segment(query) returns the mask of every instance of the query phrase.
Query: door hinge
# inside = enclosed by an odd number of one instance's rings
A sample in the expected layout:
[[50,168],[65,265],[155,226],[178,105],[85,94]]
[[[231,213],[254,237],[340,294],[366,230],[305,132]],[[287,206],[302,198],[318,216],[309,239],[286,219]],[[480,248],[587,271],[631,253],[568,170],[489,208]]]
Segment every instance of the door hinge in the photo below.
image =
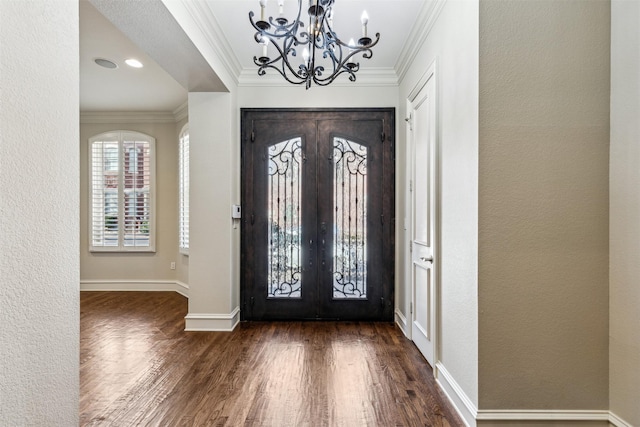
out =
[[384,225],[384,215],[381,215],[381,224]]
[[412,122],[413,116],[412,118],[412,114],[411,112],[408,118],[405,118],[405,120],[409,125],[410,130],[413,130],[412,125],[413,124]]
[[251,214],[250,221],[251,225],[253,225],[255,221],[255,215],[253,214]]
[[252,142],[256,141],[255,140],[255,133],[252,129],[250,136],[251,143]]
[[413,250],[413,243],[411,240],[410,243],[409,248],[411,254]]
[[385,304],[385,302],[384,297],[381,297],[381,307],[384,308]]
[[384,142],[386,137],[386,136],[385,132],[382,132],[381,135],[381,142]]
[[250,300],[250,307],[253,308],[255,303],[255,297],[251,297]]
[[409,180],[409,191],[412,192],[413,190],[413,181],[411,180]]
[[410,315],[413,314],[413,304],[411,301],[410,303],[409,310],[410,308],[409,313]]

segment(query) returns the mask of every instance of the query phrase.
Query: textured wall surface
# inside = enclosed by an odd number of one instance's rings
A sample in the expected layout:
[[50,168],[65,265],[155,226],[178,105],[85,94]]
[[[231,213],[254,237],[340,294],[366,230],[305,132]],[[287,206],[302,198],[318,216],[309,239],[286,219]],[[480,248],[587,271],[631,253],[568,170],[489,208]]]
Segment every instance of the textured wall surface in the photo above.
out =
[[[440,356],[439,360],[473,404],[477,406],[477,357],[478,353],[477,320],[477,284],[478,164],[478,1],[448,1],[444,6],[437,20],[400,85],[401,117],[406,117],[406,99],[427,69],[436,60],[437,121],[440,156],[441,193],[440,198],[441,221],[440,284]],[[398,304],[407,313],[411,290],[407,288],[405,299]],[[398,216],[397,224],[402,224],[402,217]],[[398,244],[398,248],[406,247],[407,244]],[[402,127],[402,135],[404,140],[405,133]]]
[[0,424],[4,426],[72,426],[78,424],[79,282],[78,239],[78,108],[79,102],[78,1],[33,1],[0,1],[0,230],[0,403]]
[[640,332],[640,263],[638,259],[640,250],[640,53],[640,1],[613,0],[612,4],[611,77],[611,161],[610,184],[610,396],[610,410],[631,425],[640,425]]
[[[178,163],[178,144],[176,123],[81,123],[80,128],[79,150],[80,154],[80,246],[81,280],[117,281],[124,280],[176,280],[176,270],[170,270],[170,263],[182,264],[178,251],[177,229],[178,225],[178,189],[177,185]],[[156,138],[156,253],[111,253],[89,252],[89,201],[88,140],[97,134],[116,130],[126,130],[140,132]]]
[[480,12],[479,299],[479,409],[514,409],[603,410],[608,408],[608,194],[610,3],[598,0],[540,1],[518,1],[480,0]]

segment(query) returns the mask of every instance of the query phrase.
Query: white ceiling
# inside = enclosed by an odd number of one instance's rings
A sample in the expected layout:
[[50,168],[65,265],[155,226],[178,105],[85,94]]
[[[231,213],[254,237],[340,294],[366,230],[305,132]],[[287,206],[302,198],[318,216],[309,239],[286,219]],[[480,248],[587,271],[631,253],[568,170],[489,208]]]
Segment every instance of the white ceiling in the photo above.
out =
[[[334,9],[334,29],[340,38],[347,43],[352,36],[356,42],[361,35],[362,24],[360,20],[362,12],[366,10],[369,16],[368,33],[373,39],[376,32],[381,33],[380,43],[373,49],[373,58],[361,61],[361,68],[394,68],[401,50],[425,0],[337,0]],[[256,69],[252,59],[254,55],[260,55],[260,49],[254,40],[255,31],[249,22],[248,11],[253,11],[256,16],[260,17],[260,8],[257,0],[206,0],[207,4],[241,64],[243,68]],[[284,14],[291,22],[296,15],[298,2],[294,0],[286,0]],[[267,1],[266,16],[278,17],[278,5],[276,0]]]
[[[80,0],[80,111],[173,111],[187,100],[187,91],[144,52],[135,45],[101,14],[86,0]],[[97,58],[104,58],[110,60],[119,66],[115,69],[102,68],[93,61]],[[144,68],[136,69],[128,66],[123,62],[129,58],[136,58],[144,64]]]
[[[174,111],[186,101],[188,90],[178,83],[143,51],[132,42],[86,0],[80,0],[80,111]],[[403,48],[416,21],[427,0],[337,0],[334,9],[334,29],[340,38],[346,41],[351,37],[357,40],[361,34],[360,16],[365,9],[370,17],[368,28],[370,37],[380,31],[381,37],[379,44],[373,48],[373,57],[369,60],[361,59],[361,70],[392,70],[396,68]],[[258,0],[204,0],[198,3],[207,9],[208,18],[200,21],[217,28],[212,32],[222,38],[219,42],[227,47],[226,51],[236,56],[228,62],[239,64],[244,73],[255,75],[256,69],[252,57],[261,53],[253,38],[254,31],[249,22],[248,15],[250,10],[259,15],[260,9]],[[292,20],[297,10],[297,1],[285,0],[285,16]],[[106,58],[118,64],[118,69],[105,69],[94,63],[94,58]],[[133,69],[124,64],[124,60],[130,57],[137,58],[146,65],[141,69]],[[269,0],[267,6],[267,16],[277,16],[277,0]],[[144,0],[150,3],[161,0]]]

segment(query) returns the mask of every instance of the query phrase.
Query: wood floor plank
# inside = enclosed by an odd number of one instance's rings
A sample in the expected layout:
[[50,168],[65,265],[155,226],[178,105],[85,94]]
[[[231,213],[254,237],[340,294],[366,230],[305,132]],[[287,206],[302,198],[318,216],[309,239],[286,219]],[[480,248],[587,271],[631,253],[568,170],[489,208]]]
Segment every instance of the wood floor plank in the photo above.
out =
[[184,317],[187,313],[187,300],[178,294],[169,292],[81,292],[80,419],[82,426],[227,426],[294,427],[425,426],[452,427],[464,425],[434,381],[431,369],[412,343],[392,323],[344,322],[249,322],[240,324],[233,332],[184,332]]

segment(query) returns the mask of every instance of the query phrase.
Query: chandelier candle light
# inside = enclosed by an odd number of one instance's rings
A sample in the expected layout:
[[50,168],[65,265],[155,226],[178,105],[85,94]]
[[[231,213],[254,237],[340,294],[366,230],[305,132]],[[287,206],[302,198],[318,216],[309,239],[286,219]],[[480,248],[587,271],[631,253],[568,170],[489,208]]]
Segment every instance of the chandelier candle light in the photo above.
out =
[[[267,0],[259,0],[260,8],[260,19],[255,22],[253,11],[248,12],[250,23],[256,29],[255,40],[262,48],[262,56],[252,58],[258,67],[258,75],[265,75],[268,68],[274,69],[288,81],[293,84],[304,84],[307,90],[314,83],[320,86],[330,85],[340,74],[347,74],[350,81],[356,81],[355,73],[359,70],[360,64],[353,59],[360,54],[366,59],[370,59],[372,55],[371,48],[379,42],[380,34],[376,32],[374,41],[369,37],[367,29],[369,18],[365,10],[361,16],[362,34],[356,45],[351,38],[348,44],[340,40],[333,29],[334,7],[335,0],[308,0],[308,27],[301,19],[304,4],[307,0],[298,0],[298,10],[296,18],[291,22],[284,16],[284,0],[278,0],[278,17],[265,19],[266,14]],[[269,56],[269,45],[276,51],[274,57]],[[298,57],[299,52],[303,58]]]

